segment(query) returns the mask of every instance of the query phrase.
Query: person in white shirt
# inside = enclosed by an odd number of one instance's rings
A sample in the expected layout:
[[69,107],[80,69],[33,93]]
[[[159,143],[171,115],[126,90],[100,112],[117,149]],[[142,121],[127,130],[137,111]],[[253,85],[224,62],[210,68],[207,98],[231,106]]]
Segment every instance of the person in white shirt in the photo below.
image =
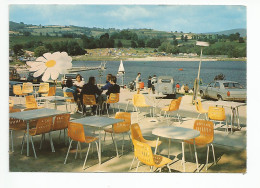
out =
[[78,111],[81,111],[81,105],[79,100],[78,100],[83,86],[85,83],[83,80],[81,75],[79,74],[76,75],[76,80],[73,84],[75,87],[76,85],[77,91],[76,89],[76,93],[75,97],[76,95],[75,101],[77,102],[78,106]]
[[136,79],[135,83],[136,81],[136,86],[137,94],[141,93],[140,92],[140,88],[139,84],[141,81],[141,73],[138,73]]

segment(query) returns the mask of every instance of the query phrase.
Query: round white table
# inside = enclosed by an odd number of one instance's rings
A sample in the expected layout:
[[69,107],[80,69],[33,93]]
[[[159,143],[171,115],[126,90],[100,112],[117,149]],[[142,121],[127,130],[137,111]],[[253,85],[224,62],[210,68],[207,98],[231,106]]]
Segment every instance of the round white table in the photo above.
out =
[[184,140],[186,140],[193,139],[194,143],[195,156],[196,160],[197,168],[198,171],[198,164],[197,153],[195,143],[195,138],[199,136],[200,134],[200,132],[196,130],[187,128],[180,127],[165,126],[161,127],[153,129],[152,134],[158,136],[155,150],[155,154],[156,154],[158,141],[159,141],[159,137],[169,138],[168,154],[168,158],[169,158],[170,148],[170,143],[171,139],[180,140],[182,141],[182,154],[183,170],[185,173],[185,163],[184,144]]

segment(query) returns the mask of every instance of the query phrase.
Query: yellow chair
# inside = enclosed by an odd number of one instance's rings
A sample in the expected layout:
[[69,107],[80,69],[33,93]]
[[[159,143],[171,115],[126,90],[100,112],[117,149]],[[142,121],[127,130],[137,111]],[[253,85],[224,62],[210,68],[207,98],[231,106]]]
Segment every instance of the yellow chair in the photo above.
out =
[[[49,133],[50,143],[52,151],[52,152],[56,152],[55,151],[52,140],[51,133],[52,126],[53,122],[53,118],[51,117],[47,117],[45,118],[41,118],[37,120],[36,128],[33,128],[29,130],[29,134],[31,137],[31,141],[34,154],[35,158],[37,158],[36,153],[34,146],[33,140],[33,136],[41,135],[42,134]],[[22,143],[22,146],[21,155],[23,151],[24,139],[25,135],[24,135]],[[41,138],[40,148],[41,150],[42,140],[42,139]],[[42,137],[43,139],[43,136]]]
[[[215,159],[215,155],[213,143],[214,137],[214,126],[213,122],[205,120],[196,120],[194,124],[193,129],[200,131],[200,136],[195,138],[195,145],[202,146],[207,146],[207,152],[206,165],[206,169],[207,171],[208,159],[209,151],[209,147],[211,144],[213,154],[214,164],[216,163]],[[194,144],[194,143],[193,139],[189,140],[186,140],[185,142],[190,144]]]
[[49,90],[47,96],[55,96],[56,92],[56,86],[52,87],[49,87]]
[[72,92],[64,92],[63,91],[64,97],[68,97],[72,99],[66,99],[66,110],[68,111],[67,105],[69,102],[70,106],[70,111],[72,111],[71,108],[71,104],[74,103],[75,103],[74,96]]
[[[132,141],[133,143],[133,139],[134,139],[140,142],[145,143],[152,147],[156,148],[155,150],[157,150],[157,148],[162,142],[160,141],[158,141],[158,144],[156,140],[148,140],[144,139],[144,138],[141,131],[139,124],[135,123],[130,126],[131,134]],[[131,164],[130,169],[131,170],[134,160],[138,157],[135,155]]]
[[27,96],[26,97],[26,108],[37,108],[35,109],[40,108],[44,108],[42,106],[38,106],[37,102],[36,101],[36,100],[33,95],[29,95]]
[[[99,112],[100,110],[100,106],[96,103],[96,99],[95,95],[91,95],[83,94],[83,105],[88,106],[86,105],[93,106],[97,106],[96,111],[96,116],[97,114],[97,110],[99,107]],[[84,107],[83,108],[84,110]]]
[[[13,85],[13,92],[16,98],[17,95],[18,97],[22,96],[26,96],[27,94],[28,93],[23,93],[20,85]],[[21,100],[20,98],[20,102],[21,104]]]
[[27,83],[23,83],[22,89],[22,93],[28,94],[33,93],[34,89],[33,91],[33,84],[29,82]]
[[[219,122],[220,126],[221,127],[222,127],[221,124],[223,122],[227,123],[226,124],[226,130],[228,133],[228,126],[225,113],[225,109],[221,107],[214,107],[210,106],[208,112],[208,117],[210,121],[211,119],[214,123],[216,125],[215,123],[218,122]],[[232,126],[231,128],[231,133],[232,131]]]
[[55,118],[54,123],[52,129],[52,131],[60,131],[59,138],[60,141],[61,131],[62,130],[64,130],[64,141],[66,145],[65,134],[66,130],[68,127],[69,122],[70,118],[70,114],[60,114],[62,115],[57,115]]
[[[140,161],[141,162],[151,167],[155,167],[160,169],[160,173],[161,172],[161,168],[166,165],[168,168],[170,173],[171,171],[169,165],[172,161],[171,159],[164,157],[160,155],[154,155],[152,152],[151,146],[150,146],[147,144],[133,139],[134,149],[134,151],[135,155],[138,160],[138,164],[136,169],[136,173],[137,172],[139,165]],[[149,169],[152,170],[152,168]]]
[[164,106],[166,107],[161,108],[161,113],[163,110],[164,114],[164,117],[170,117],[169,114],[171,112],[176,112],[177,114],[177,118],[180,123],[182,123],[182,119],[178,112],[179,110],[180,105],[181,103],[182,97],[177,98],[179,99],[173,99],[170,104],[169,106]]
[[208,111],[204,109],[200,100],[198,98],[196,101],[195,99],[195,104],[196,110],[199,114],[197,118],[198,119],[200,118],[198,117],[202,114],[205,114],[206,121],[208,119],[207,115]]
[[[113,141],[116,145],[116,141],[114,139],[114,134],[123,134],[123,139],[122,150],[122,154],[123,156],[124,139],[124,133],[129,133],[131,122],[131,113],[123,112],[117,112],[115,116],[115,119],[121,119],[125,121],[119,123],[113,124],[113,127],[107,128],[104,129],[105,133],[104,140],[105,142],[106,133],[110,133]],[[129,138],[131,142],[130,134],[129,134]]]
[[50,83],[40,83],[39,89],[38,89],[37,93],[42,94],[46,94],[47,95],[49,91],[49,87],[50,89],[49,84]]
[[146,104],[144,95],[140,94],[134,94],[133,96],[133,100],[132,100],[134,107],[137,112],[140,112],[140,108],[150,108],[150,117],[151,115],[151,106]]
[[77,149],[75,158],[76,160],[78,149],[79,147],[80,149],[80,156],[81,154],[81,148],[80,143],[85,143],[89,144],[89,145],[86,156],[83,166],[83,170],[85,167],[85,166],[87,159],[90,147],[91,147],[91,143],[94,142],[96,143],[97,153],[98,153],[98,157],[99,159],[98,145],[96,141],[98,138],[90,136],[86,136],[84,130],[83,125],[78,123],[70,122],[69,121],[68,130],[68,135],[71,140],[70,143],[67,154],[65,158],[64,164],[66,164],[66,163],[71,146],[72,142],[75,141],[77,142]]
[[[104,105],[106,105],[107,112],[108,118],[109,116],[108,108],[109,104],[113,105],[111,104],[115,105],[117,102],[118,106],[118,109],[120,113],[119,103],[118,105],[119,99],[119,95],[121,94],[117,93],[110,93],[109,97],[108,98],[103,104],[103,108],[104,110]],[[113,112],[115,112],[114,108],[113,107]]]

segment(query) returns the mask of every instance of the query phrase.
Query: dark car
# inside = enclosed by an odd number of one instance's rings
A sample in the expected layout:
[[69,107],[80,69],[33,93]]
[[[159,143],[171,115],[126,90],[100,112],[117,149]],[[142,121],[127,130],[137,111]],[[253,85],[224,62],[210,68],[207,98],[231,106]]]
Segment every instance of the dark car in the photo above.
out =
[[28,82],[37,83],[43,82],[42,80],[42,76],[44,75],[40,75],[39,77],[33,77],[34,72],[29,72],[28,77],[27,75],[27,80]]

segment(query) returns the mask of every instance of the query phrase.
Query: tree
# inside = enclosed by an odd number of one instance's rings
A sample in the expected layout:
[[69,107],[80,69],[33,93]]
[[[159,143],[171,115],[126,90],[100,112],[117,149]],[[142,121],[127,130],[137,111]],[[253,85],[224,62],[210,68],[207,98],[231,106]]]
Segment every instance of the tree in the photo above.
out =
[[173,42],[174,47],[175,46],[178,46],[178,41],[175,39]]
[[68,41],[67,50],[68,54],[73,56],[78,55],[82,55],[86,53],[86,51],[80,47],[78,43],[75,41],[70,41],[69,43]]
[[44,46],[40,46],[36,48],[35,48],[34,52],[34,56],[38,57],[43,55],[43,54],[48,52],[48,48],[47,50]]
[[118,48],[122,48],[123,46],[122,42],[120,41],[122,40],[118,40],[117,46]]
[[181,40],[184,41],[184,37],[185,36],[181,35]]
[[184,40],[186,43],[188,41],[188,37],[189,36],[185,35]]
[[173,40],[176,40],[176,35],[174,35],[172,36]]
[[137,48],[137,46],[136,42],[132,40],[131,43],[131,47],[133,48]]
[[239,43],[245,43],[245,42],[243,38],[244,37],[239,37]]
[[141,39],[140,39],[137,41],[138,45],[139,48],[144,48],[145,46],[145,41]]
[[14,45],[12,49],[13,49],[15,55],[18,56],[25,54],[24,53],[23,49],[23,45],[21,44],[17,44],[15,45]]

